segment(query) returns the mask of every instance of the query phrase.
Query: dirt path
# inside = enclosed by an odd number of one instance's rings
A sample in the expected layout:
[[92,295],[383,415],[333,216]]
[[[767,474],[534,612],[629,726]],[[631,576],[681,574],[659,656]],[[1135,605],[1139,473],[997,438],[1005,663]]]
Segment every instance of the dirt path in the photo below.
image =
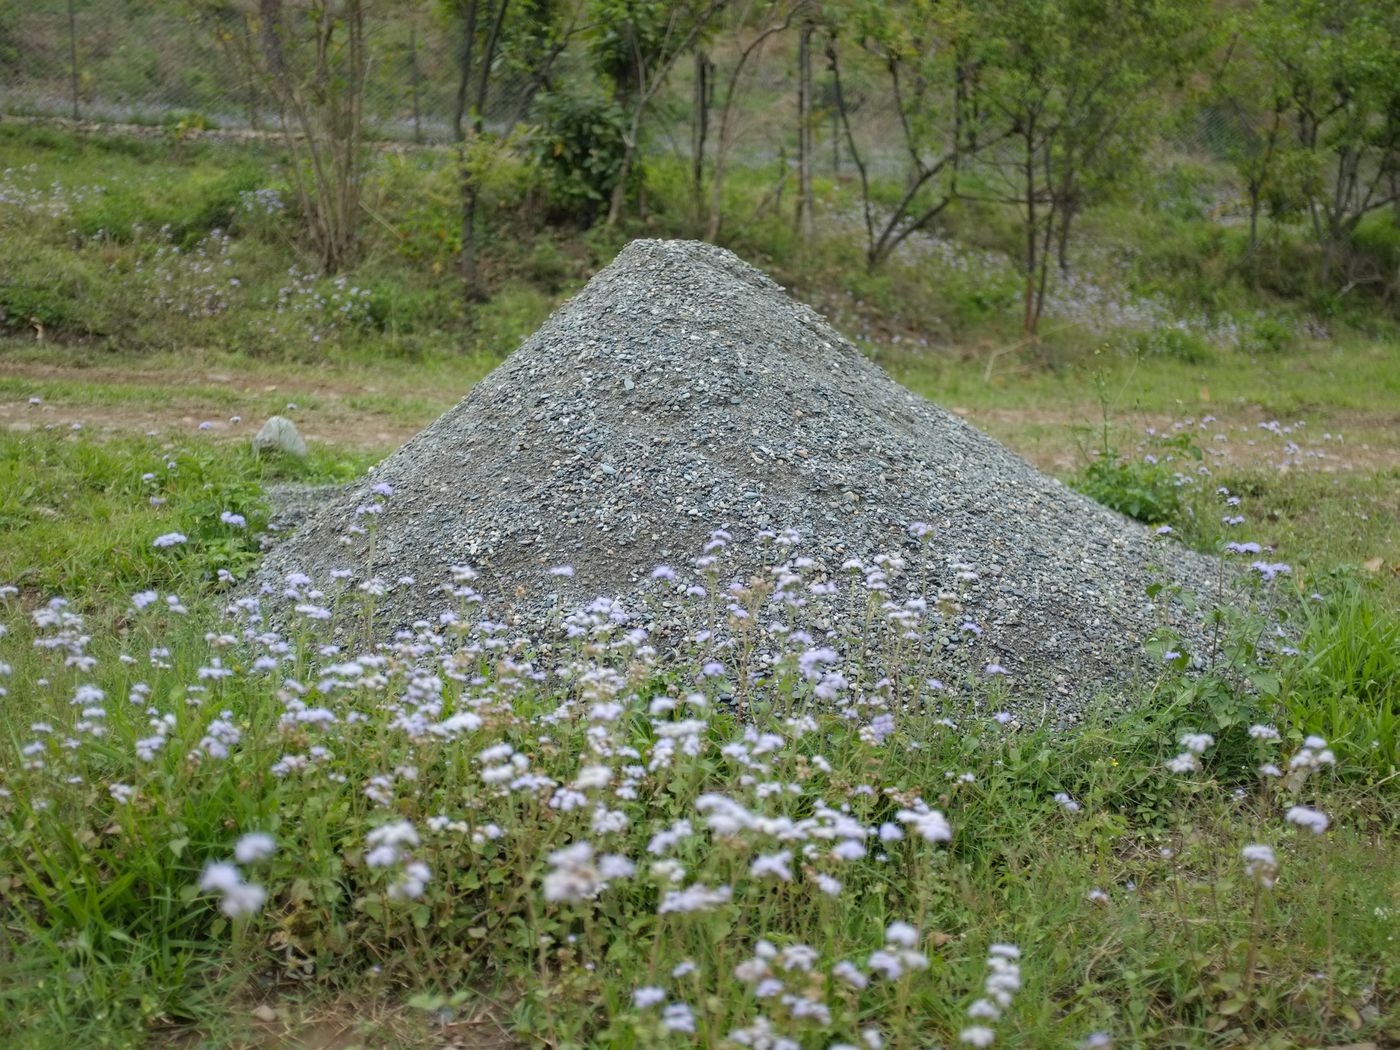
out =
[[[45,429],[79,429],[101,435],[184,434],[204,431],[217,438],[251,440],[267,415],[251,406],[224,417],[206,405],[185,402],[156,411],[135,406],[113,406],[48,402],[38,406],[16,401],[0,401],[0,429],[16,432],[30,432]],[[306,410],[286,409],[282,413],[294,419],[307,441],[361,451],[393,450],[422,428],[372,411],[348,412],[334,407]]]
[[256,376],[246,373],[197,369],[181,374],[168,369],[77,367],[21,362],[0,362],[0,377],[9,389],[32,386],[36,393],[0,397],[0,429],[23,432],[44,429],[82,429],[113,436],[207,431],[216,438],[249,439],[269,414],[280,413],[293,418],[308,440],[358,450],[387,450],[396,447],[456,400],[457,393],[438,384],[385,383],[333,374],[288,372],[275,369]]
[[[248,440],[270,413],[291,416],[309,441],[357,451],[389,452],[454,403],[470,384],[468,377],[416,372],[410,364],[401,372],[298,370],[274,366],[258,373],[197,367],[181,372],[168,368],[79,367],[48,363],[0,360],[0,430],[15,432],[79,429],[105,436],[206,433],[217,439]],[[1332,413],[1322,420],[1269,420],[1257,411],[1235,408],[1200,417],[1139,414],[1123,421],[1113,436],[1123,453],[1152,454],[1158,437],[1188,434],[1210,465],[1344,471],[1400,468],[1399,421],[1379,413]],[[1063,474],[1079,468],[1097,443],[1096,420],[1077,407],[969,407],[953,405],[949,409],[1006,443],[1040,468]]]
[[[1110,436],[1123,455],[1162,454],[1161,441],[1185,435],[1202,451],[1203,461],[1213,466],[1309,469],[1326,472],[1400,469],[1400,421],[1383,413],[1329,412],[1324,421],[1303,419],[1275,420],[1254,409],[1231,408],[1200,416],[1135,413],[1118,421]],[[1062,473],[1081,467],[1091,451],[1101,443],[1100,418],[1073,409],[1028,407],[1002,408],[952,406],[950,410],[995,436],[1041,468]]]

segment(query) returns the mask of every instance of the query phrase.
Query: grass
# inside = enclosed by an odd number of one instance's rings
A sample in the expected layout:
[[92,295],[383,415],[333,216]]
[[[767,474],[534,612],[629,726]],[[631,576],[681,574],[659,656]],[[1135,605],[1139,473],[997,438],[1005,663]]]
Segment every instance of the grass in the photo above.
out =
[[[427,1008],[475,1003],[477,987],[508,995],[514,1031],[569,1046],[693,1045],[688,1033],[663,1031],[662,1011],[631,1006],[638,987],[694,1009],[702,1043],[768,1018],[802,1045],[875,1027],[897,1045],[955,1037],[983,981],[990,942],[1018,944],[1023,988],[1000,1027],[1008,1045],[1066,1044],[1106,1029],[1125,1045],[1305,1045],[1353,1032],[1384,1039],[1394,1006],[1395,798],[1375,785],[1395,758],[1367,746],[1376,727],[1329,723],[1338,763],[1290,787],[1257,778],[1254,765],[1299,751],[1304,711],[1317,708],[1344,668],[1394,709],[1396,657],[1387,638],[1354,632],[1349,656],[1324,651],[1293,661],[1221,665],[1208,676],[1167,677],[1129,713],[1094,719],[1071,736],[969,715],[963,705],[878,704],[855,722],[813,696],[792,652],[746,696],[753,722],[747,731],[717,699],[732,683],[680,688],[644,656],[602,644],[610,627],[579,645],[574,693],[495,673],[485,636],[468,629],[459,643],[482,679],[447,682],[430,719],[466,716],[440,736],[396,729],[392,713],[425,649],[387,647],[374,683],[342,669],[310,674],[317,629],[306,623],[275,675],[253,669],[252,657],[206,633],[209,610],[178,616],[158,605],[130,617],[123,634],[74,643],[75,622],[36,628],[11,619],[12,681],[35,684],[6,715],[14,745],[26,743],[27,766],[11,768],[0,869],[10,883],[11,971],[37,983],[7,983],[9,1036],[123,1046],[175,1021],[237,1046],[240,1026],[221,1017],[234,991],[294,972],[314,973],[323,993],[405,997]],[[265,905],[230,922],[197,887],[201,871],[252,830],[273,834],[277,852],[240,866],[269,896]],[[845,958],[865,972],[899,963],[868,961],[897,921],[916,927],[901,975],[853,989],[828,971]],[[577,804],[549,784],[496,788],[482,774],[513,750],[526,770],[577,786]],[[1163,768],[1183,731],[1213,731],[1203,772],[1181,776]],[[1239,848],[1257,840],[1277,849],[1280,885],[1266,892],[1242,872]],[[599,886],[594,859],[560,856],[570,842],[635,859],[638,870]],[[1297,799],[1328,810],[1336,827],[1323,838],[1288,828],[1279,814]],[[735,968],[748,957],[800,999],[765,1005]],[[142,707],[119,701],[141,680],[156,711],[174,702],[153,757],[137,758],[154,725]],[[100,727],[61,700],[85,682],[110,697]],[[1361,592],[1342,590],[1318,621],[1381,616]],[[708,906],[659,908],[668,891],[691,885],[731,888]],[[886,824],[904,827],[900,840],[872,838],[842,861],[831,845]],[[898,667],[898,646],[846,669],[861,683]],[[761,941],[811,947],[816,961],[785,971]],[[1290,727],[1282,744],[1250,740],[1243,727],[1265,717]],[[952,824],[947,843],[932,818],[927,842],[918,832],[925,802]],[[696,832],[659,847],[652,837],[688,816]],[[372,860],[375,829],[392,826],[399,846]],[[1236,677],[1273,673],[1275,686],[1242,692]],[[892,713],[891,737],[870,733],[868,717]],[[429,869],[422,891],[404,889],[415,861]],[[90,668],[63,666],[75,644],[95,660]],[[597,667],[614,665],[619,677],[600,694]],[[300,699],[281,691],[284,676],[309,683]],[[289,733],[287,714],[326,711]],[[34,647],[30,637],[71,639],[53,651]],[[588,712],[617,702],[617,715],[599,724]],[[210,666],[228,672],[187,691]],[[780,874],[766,877],[753,863],[766,856]],[[794,786],[772,797],[762,784]]]
[[[1224,235],[1190,212],[1191,171],[1148,202],[1110,204],[1084,217],[1097,252],[1133,251],[1114,295],[1159,297],[1182,316],[1208,311],[1216,328],[1104,327],[1092,311],[1046,323],[1052,369],[1016,341],[1014,289],[1002,267],[1003,215],[952,214],[942,248],[866,274],[850,230],[801,246],[787,217],[761,207],[773,173],[733,172],[729,242],[824,310],[907,386],[967,415],[1060,476],[1206,550],[1248,538],[1291,567],[1256,597],[1230,594],[1217,611],[1221,644],[1198,655],[1155,637],[1162,675],[1098,703],[1075,733],[990,718],[1005,692],[981,680],[929,695],[876,606],[868,636],[831,640],[850,687],[819,700],[793,640],[763,639],[781,657],[756,683],[701,671],[717,653],[690,641],[658,663],[599,624],[575,644],[567,676],[536,682],[519,670],[535,638],[504,654],[466,608],[461,633],[386,643],[366,660],[323,647],[360,623],[362,592],[323,600],[336,619],[299,621],[280,638],[235,609],[219,570],[242,575],[256,562],[270,481],[342,481],[453,402],[632,233],[693,234],[681,169],[654,165],[647,221],[616,235],[542,229],[517,184],[493,188],[484,256],[493,302],[469,312],[455,295],[452,173],[434,158],[386,157],[377,173],[364,257],[345,282],[288,274],[303,265],[280,217],[244,210],[244,192],[279,188],[275,154],[86,138],[0,126],[0,168],[21,203],[0,204],[0,424],[0,470],[0,582],[19,588],[0,599],[0,1040],[8,1046],[315,1045],[317,1039],[432,1047],[450,1032],[500,1046],[732,1046],[763,1017],[799,1048],[861,1043],[873,1027],[891,1047],[951,1044],[972,1024],[996,942],[1018,945],[1020,990],[992,1025],[1002,1046],[1071,1046],[1107,1031],[1116,1046],[1310,1046],[1399,1040],[1400,794],[1400,342],[1385,311],[1365,300],[1332,317],[1328,339],[1299,332],[1315,303],[1242,281]],[[313,441],[307,463],[255,459],[243,440],[264,415],[288,405]],[[243,884],[200,890],[207,865],[230,860],[243,836],[266,832],[276,852],[237,864]],[[667,893],[693,886],[729,889],[706,906],[661,909]],[[1282,818],[1295,803],[1327,812],[1331,826],[1318,836]],[[1210,733],[1195,771],[1167,769],[1191,732]],[[1249,843],[1274,849],[1277,885],[1245,870]],[[1258,766],[1302,755],[1307,776],[1261,777]],[[850,207],[849,184],[819,183],[828,215]],[[626,856],[636,871],[601,880],[602,855]],[[725,626],[743,643],[762,617]],[[1251,724],[1277,726],[1279,742],[1251,737]],[[651,849],[682,818],[693,832]],[[398,837],[376,857],[370,835]]]
[[[0,434],[0,531],[8,537],[0,553],[0,577],[36,598],[67,594],[111,616],[139,589],[181,591],[209,585],[220,568],[240,575],[257,560],[256,532],[267,522],[263,485],[276,480],[327,482],[352,478],[367,465],[364,458],[319,448],[306,463],[257,457],[245,448],[198,440],[122,439],[95,443],[70,433]],[[151,546],[157,535],[179,531],[196,542],[168,552]],[[225,511],[244,516],[249,527],[234,527],[220,520]]]

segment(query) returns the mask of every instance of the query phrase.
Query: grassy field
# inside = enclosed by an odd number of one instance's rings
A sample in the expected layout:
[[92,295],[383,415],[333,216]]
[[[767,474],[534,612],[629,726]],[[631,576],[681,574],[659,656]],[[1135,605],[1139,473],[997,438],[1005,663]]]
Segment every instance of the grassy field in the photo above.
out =
[[[1152,641],[1164,670],[1069,734],[995,717],[1000,687],[976,680],[933,694],[888,632],[866,659],[844,638],[829,666],[795,641],[753,636],[781,655],[757,682],[744,681],[696,639],[663,661],[591,623],[563,679],[537,682],[480,627],[395,642],[367,654],[332,651],[317,613],[281,638],[229,603],[228,582],[257,563],[272,481],[337,482],[356,476],[460,397],[629,236],[693,233],[680,176],[658,163],[648,220],[616,234],[546,228],[514,183],[493,189],[485,260],[493,301],[469,312],[455,291],[451,171],[434,155],[387,156],[375,171],[364,261],[341,279],[311,275],[286,237],[276,153],[66,136],[0,125],[0,1040],[7,1046],[578,1047],[1272,1046],[1400,1043],[1400,338],[1381,302],[1332,304],[1247,285],[1229,269],[1230,236],[1176,200],[1126,202],[1085,217],[1085,244],[1036,350],[1020,344],[1003,228],[970,211],[872,276],[838,222],[804,248],[786,216],[764,213],[761,175],[735,176],[736,248],[820,308],[904,383],[993,433],[1033,462],[1200,549],[1248,541],[1290,568],[1216,611],[1218,645],[1194,655],[1166,635]],[[291,415],[311,441],[305,463],[254,458],[246,441],[272,412]],[[825,214],[847,213],[850,187],[822,186]],[[354,616],[367,592],[335,603],[335,617]]]

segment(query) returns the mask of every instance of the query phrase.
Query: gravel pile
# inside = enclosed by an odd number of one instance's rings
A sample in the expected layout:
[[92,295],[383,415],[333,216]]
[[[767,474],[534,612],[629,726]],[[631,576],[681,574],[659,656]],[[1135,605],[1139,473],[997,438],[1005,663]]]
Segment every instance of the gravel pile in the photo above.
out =
[[[388,629],[435,617],[450,601],[436,587],[454,565],[473,564],[486,615],[528,631],[597,596],[620,599],[658,639],[675,627],[650,575],[657,564],[674,565],[684,581],[698,579],[693,560],[716,527],[735,537],[725,552],[725,578],[746,578],[774,562],[773,546],[755,540],[764,530],[794,529],[803,538],[791,555],[814,559],[804,575],[842,577],[842,563],[892,552],[921,563],[918,588],[957,596],[946,646],[933,669],[950,675],[1000,664],[1010,689],[1072,713],[1075,699],[1130,678],[1145,666],[1141,642],[1166,617],[1187,621],[1181,607],[1153,608],[1145,589],[1154,578],[1205,593],[1216,576],[1215,564],[1064,487],[977,430],[897,384],[811,310],[729,252],[700,242],[635,241],[464,399],[378,466],[369,477],[329,500],[266,558],[259,580],[272,596],[292,571],[324,583],[335,569],[351,569],[354,582],[378,575],[389,589],[377,602],[379,626]],[[913,523],[932,526],[920,554]],[[904,599],[910,586],[895,579],[889,596]],[[567,564],[573,576],[549,574]]]

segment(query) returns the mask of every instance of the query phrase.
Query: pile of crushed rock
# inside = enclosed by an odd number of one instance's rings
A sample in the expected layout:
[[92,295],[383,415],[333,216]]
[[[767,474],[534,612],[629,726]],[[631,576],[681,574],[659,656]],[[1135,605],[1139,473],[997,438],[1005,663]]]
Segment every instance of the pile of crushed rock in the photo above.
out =
[[[1143,640],[1165,621],[1190,634],[1198,628],[1181,603],[1146,596],[1153,580],[1204,594],[1216,577],[1215,563],[1095,503],[1042,474],[988,436],[896,383],[810,309],[727,250],[696,242],[634,241],[459,403],[376,467],[367,478],[326,501],[266,558],[258,579],[272,607],[292,572],[344,588],[377,577],[376,625],[386,631],[436,617],[453,602],[439,587],[455,566],[472,565],[484,615],[526,634],[559,623],[560,612],[601,596],[615,600],[658,640],[685,625],[680,588],[689,583],[747,581],[784,556],[801,559],[803,583],[888,574],[888,600],[923,595],[947,630],[930,669],[950,677],[995,667],[1012,690],[1071,714],[1077,699],[1124,683],[1146,667]],[[839,598],[819,622],[834,631],[863,632],[869,605]],[[720,563],[702,571],[694,561],[717,528],[731,535]],[[680,582],[652,577],[657,565],[673,566]]]

